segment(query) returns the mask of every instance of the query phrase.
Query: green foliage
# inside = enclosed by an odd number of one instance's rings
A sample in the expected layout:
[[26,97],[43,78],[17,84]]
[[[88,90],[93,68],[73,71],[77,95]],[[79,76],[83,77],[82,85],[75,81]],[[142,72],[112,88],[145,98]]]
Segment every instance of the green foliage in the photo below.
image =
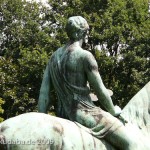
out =
[[[67,42],[68,38],[65,31],[65,25],[68,17],[75,15],[81,15],[89,22],[90,27],[88,44],[84,44],[84,48],[92,52],[96,57],[99,67],[100,73],[107,88],[112,89],[114,93],[113,101],[123,107],[137,91],[141,89],[150,79],[150,51],[149,53],[150,45],[150,20],[148,12],[148,0],[87,0],[49,0],[50,7],[43,6],[41,3],[27,2],[24,0],[1,0],[0,3],[0,70],[0,113],[3,113],[2,108],[5,110],[1,117],[5,119],[25,112],[33,111],[37,111],[37,102],[43,71],[50,56],[56,49]],[[101,50],[96,50],[98,44],[101,48]]]
[[12,116],[15,116],[22,113],[32,111],[36,111],[37,109],[37,101],[41,82],[43,73],[43,67],[44,69],[48,59],[48,56],[46,52],[42,50],[41,52],[35,49],[32,51],[27,50],[29,49],[22,49],[20,53],[22,57],[18,59],[18,63],[14,64],[12,59],[7,59],[7,60],[4,58],[0,60],[1,71],[1,75],[0,75],[2,79],[0,85],[0,91],[2,91],[0,97],[1,97],[5,100],[5,104],[3,107],[5,111],[4,115],[4,118],[8,118]]
[[2,33],[1,38],[1,46],[0,44],[1,51],[1,55],[6,54],[4,55],[9,57],[12,56],[14,60],[15,59],[20,58],[19,54],[20,50],[20,47],[27,48],[31,50],[36,47],[40,49],[42,48],[49,53],[49,52],[53,50],[54,44],[55,43],[53,38],[50,38],[50,36],[53,32],[53,30],[49,27],[50,23],[46,19],[47,8],[41,4],[26,2],[27,1],[15,0],[11,1],[7,0],[2,0],[0,9],[1,15],[0,13],[1,20],[0,33]]
[[[4,110],[2,108],[2,104],[4,104],[4,102],[2,98],[0,98],[0,114],[3,114],[4,112]],[[2,122],[4,120],[1,116],[0,118],[0,122]]]
[[51,54],[53,50],[53,39],[49,36],[51,32],[46,31],[46,22],[44,14],[46,10],[45,6],[35,3],[31,3],[19,0],[10,1],[8,0],[2,0],[1,3],[0,11],[2,26],[0,26],[1,34],[0,50],[1,54],[0,65],[0,92],[1,90],[0,97],[6,102],[3,106],[4,112],[3,117],[4,119],[12,117],[25,112],[37,111],[37,103],[41,81],[42,81],[43,71],[45,68],[48,58]]

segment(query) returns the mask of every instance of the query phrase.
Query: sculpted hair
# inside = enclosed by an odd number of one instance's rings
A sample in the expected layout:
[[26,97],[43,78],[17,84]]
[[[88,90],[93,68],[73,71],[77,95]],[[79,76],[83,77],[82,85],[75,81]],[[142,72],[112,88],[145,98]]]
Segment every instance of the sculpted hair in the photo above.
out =
[[66,31],[68,36],[71,40],[76,41],[81,39],[84,38],[87,33],[87,32],[89,28],[89,26],[87,22],[83,17],[79,16],[74,16],[69,18],[67,23],[66,26]]

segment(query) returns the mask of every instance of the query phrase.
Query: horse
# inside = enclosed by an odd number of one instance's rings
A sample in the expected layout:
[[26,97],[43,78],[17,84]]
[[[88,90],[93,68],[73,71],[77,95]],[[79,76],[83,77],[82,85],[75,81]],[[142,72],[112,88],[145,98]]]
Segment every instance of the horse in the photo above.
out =
[[[94,150],[98,149],[103,150],[116,150],[116,148],[112,145],[103,139],[99,139],[91,135],[91,130],[87,128],[76,122],[69,121],[69,120],[57,117],[42,113],[33,112],[22,114],[17,116],[6,120],[0,124],[0,150]],[[146,86],[139,91],[129,102],[123,110],[121,115],[129,122],[124,125],[130,130],[135,130],[134,134],[135,133],[144,138],[150,138],[150,81]]]

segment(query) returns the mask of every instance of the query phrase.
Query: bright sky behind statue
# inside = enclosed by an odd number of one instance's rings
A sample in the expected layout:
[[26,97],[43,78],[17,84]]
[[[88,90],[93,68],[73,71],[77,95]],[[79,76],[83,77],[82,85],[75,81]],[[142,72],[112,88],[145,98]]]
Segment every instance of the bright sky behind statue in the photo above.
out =
[[[47,3],[49,1],[47,0],[32,0],[38,2]],[[26,0],[29,1],[33,1],[31,0]]]
[[42,2],[45,6],[50,7],[50,5],[46,3],[48,3],[48,0],[27,0],[25,1],[29,1],[32,2],[30,1]]
[[36,0],[34,1],[45,3],[47,3],[48,0]]

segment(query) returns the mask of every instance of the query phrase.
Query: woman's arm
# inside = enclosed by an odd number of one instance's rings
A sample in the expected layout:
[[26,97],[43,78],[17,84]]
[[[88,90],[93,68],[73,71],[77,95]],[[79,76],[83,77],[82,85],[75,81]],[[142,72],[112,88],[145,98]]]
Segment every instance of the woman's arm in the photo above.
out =
[[50,61],[47,65],[46,69],[45,69],[43,78],[40,90],[39,98],[38,103],[38,111],[40,112],[47,113],[47,111],[49,107],[52,102],[51,97],[51,95],[50,95],[53,88],[52,81],[51,82],[50,72],[49,65]]
[[84,68],[89,82],[92,86],[94,88],[94,92],[95,91],[98,98],[98,99],[104,108],[113,115],[115,115],[116,114],[114,105],[113,104],[112,100],[106,88],[103,83],[100,75],[98,71],[98,66],[96,61],[93,55],[92,55],[89,51],[85,57],[84,62]]

